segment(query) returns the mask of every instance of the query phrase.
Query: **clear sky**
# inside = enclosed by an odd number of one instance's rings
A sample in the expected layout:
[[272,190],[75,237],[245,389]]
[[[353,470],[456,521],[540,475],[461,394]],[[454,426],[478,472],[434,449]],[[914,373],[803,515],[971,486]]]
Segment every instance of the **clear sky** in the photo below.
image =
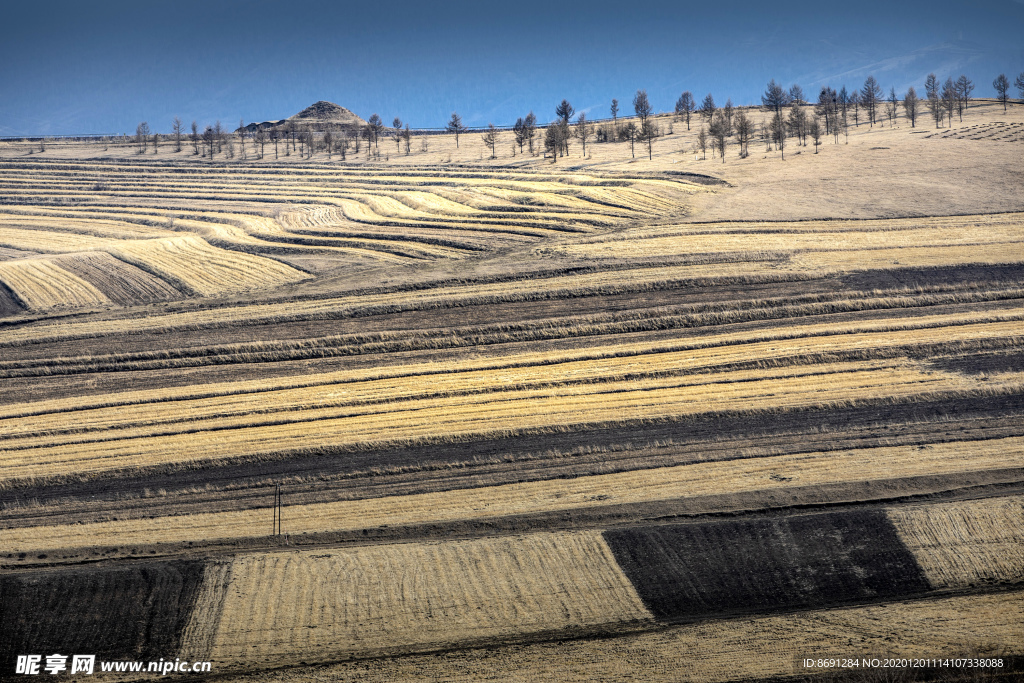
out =
[[975,96],[993,96],[992,80],[1001,72],[1013,79],[1024,70],[1024,0],[934,0],[789,3],[739,0],[574,2],[515,0],[503,2],[407,2],[403,0],[352,3],[305,0],[196,0],[111,2],[5,0],[0,6],[0,135],[132,132],[143,119],[156,131],[167,132],[174,116],[203,125],[219,119],[232,128],[239,123],[284,118],[321,99],[335,102],[366,118],[375,111],[389,124],[396,115],[414,127],[441,127],[455,109],[469,126],[508,125],[532,109],[547,122],[562,97],[593,118],[606,117],[612,97],[626,111],[637,88],[646,88],[655,110],[670,111],[682,90],[691,90],[698,100],[710,91],[718,103],[755,104],[770,77],[788,86],[797,82],[811,98],[822,84],[860,86],[869,73],[901,94],[912,84],[921,92],[925,76],[932,70],[943,79],[964,73],[976,82]]

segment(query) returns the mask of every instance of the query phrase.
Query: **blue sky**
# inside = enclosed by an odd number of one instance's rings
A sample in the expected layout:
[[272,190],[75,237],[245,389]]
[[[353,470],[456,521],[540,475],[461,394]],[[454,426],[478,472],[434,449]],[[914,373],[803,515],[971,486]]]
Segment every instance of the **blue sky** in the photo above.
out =
[[440,127],[456,109],[468,125],[509,124],[532,109],[542,121],[550,120],[563,96],[592,117],[606,117],[612,97],[626,110],[636,89],[646,89],[656,110],[669,111],[682,90],[691,90],[699,100],[710,91],[719,103],[755,104],[768,79],[800,84],[810,97],[822,84],[858,86],[872,73],[886,90],[921,86],[930,70],[942,77],[966,74],[976,82],[975,96],[992,96],[995,75],[1024,73],[1024,0],[771,3],[740,0],[692,2],[463,2],[363,2],[192,0],[169,2],[6,2],[0,50],[0,135],[131,132],[144,119],[155,130],[167,132],[174,116],[204,125],[218,119],[226,124],[284,118],[321,99],[337,102],[365,118],[376,111],[389,124],[396,115],[416,127]]

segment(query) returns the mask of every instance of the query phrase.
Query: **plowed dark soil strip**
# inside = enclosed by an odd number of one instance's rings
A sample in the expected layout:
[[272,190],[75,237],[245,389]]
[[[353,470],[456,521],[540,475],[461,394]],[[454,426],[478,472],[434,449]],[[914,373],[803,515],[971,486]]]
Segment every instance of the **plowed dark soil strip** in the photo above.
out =
[[0,317],[12,315],[26,311],[18,302],[11,291],[4,285],[0,282]]
[[873,601],[921,594],[930,588],[912,553],[903,545],[891,523],[882,511],[860,511],[799,515],[770,519],[643,527],[607,531],[604,535],[616,558],[648,608],[660,619],[671,621],[742,612],[825,607],[850,602]]
[[114,302],[125,305],[181,298],[183,294],[163,280],[130,264],[123,262],[104,252],[90,254],[79,254],[53,259],[58,265],[91,283],[102,291]]
[[124,659],[155,660],[173,655],[178,649],[183,630],[188,622],[203,575],[204,563],[200,561],[173,561],[118,567],[91,568],[0,576],[0,677],[15,670],[16,656],[24,654],[95,654],[98,659]]

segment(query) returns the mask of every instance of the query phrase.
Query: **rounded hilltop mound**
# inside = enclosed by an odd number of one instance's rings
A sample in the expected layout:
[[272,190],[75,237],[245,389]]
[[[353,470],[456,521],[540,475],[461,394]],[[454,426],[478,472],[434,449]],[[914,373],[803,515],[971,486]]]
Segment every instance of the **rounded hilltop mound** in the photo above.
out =
[[318,101],[300,112],[287,119],[286,122],[319,125],[326,124],[349,125],[365,125],[365,120],[340,105],[326,101]]
[[349,110],[337,104],[326,101],[318,101],[294,115],[285,119],[251,123],[243,127],[248,131],[253,132],[259,129],[269,129],[296,126],[308,126],[317,131],[323,131],[327,126],[340,127],[357,127],[365,125],[366,121]]

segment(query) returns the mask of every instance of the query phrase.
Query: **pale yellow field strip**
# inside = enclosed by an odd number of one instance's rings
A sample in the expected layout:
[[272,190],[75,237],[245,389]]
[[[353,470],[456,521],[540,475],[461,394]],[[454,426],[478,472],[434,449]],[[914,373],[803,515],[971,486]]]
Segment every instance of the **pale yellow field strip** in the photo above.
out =
[[62,307],[75,306],[93,306],[108,305],[112,303],[106,295],[92,284],[44,258],[33,258],[0,263],[0,281],[14,292],[17,297],[31,310],[45,310]]
[[[792,487],[946,474],[1024,467],[1024,436],[983,441],[822,452],[692,464],[646,470],[391,497],[289,506],[284,508],[284,530],[291,534],[360,529],[368,525],[404,525],[527,514],[762,490],[785,490]],[[171,517],[6,529],[0,538],[0,553],[104,545],[141,544],[239,538],[265,535],[270,518],[269,508]],[[190,449],[189,441],[178,438],[179,450]]]
[[26,229],[4,226],[0,225],[0,245],[13,248],[53,253],[64,253],[94,250],[108,250],[121,244],[124,240],[106,237],[96,237],[91,235],[68,232],[39,229]]
[[[244,683],[257,680],[273,683],[300,683],[356,680],[367,683],[416,682],[476,683],[485,680],[531,683],[539,681],[555,683],[637,683],[723,683],[727,681],[794,676],[795,680],[824,670],[798,667],[798,660],[805,658],[939,658],[1019,654],[1024,640],[1024,591],[1006,593],[900,602],[772,616],[711,621],[613,638],[588,639],[505,646],[343,663],[313,669],[299,668],[226,677],[229,683]],[[902,671],[852,669],[869,680],[905,680],[881,677]],[[957,674],[978,671],[971,669],[946,669]]]
[[662,257],[682,254],[768,251],[772,252],[817,251],[836,251],[972,245],[995,243],[1014,243],[1018,245],[1018,256],[1024,259],[1024,221],[1015,224],[977,227],[953,230],[948,228],[924,228],[888,231],[840,232],[827,231],[795,234],[768,232],[709,234],[673,237],[660,237],[643,240],[622,240],[555,247],[559,251],[577,257]]
[[888,513],[905,545],[912,551],[931,584],[939,588],[963,588],[994,583],[1017,582],[1024,580],[1024,497],[1017,496],[890,509]]
[[102,216],[93,216],[86,212],[68,212],[50,207],[49,212],[45,213],[30,211],[21,212],[22,207],[18,207],[20,212],[16,213],[8,209],[0,211],[0,227],[16,229],[20,228],[48,232],[65,233],[115,239],[148,239],[173,236],[174,232],[163,227],[154,227],[117,219],[115,213]]
[[[399,648],[421,649],[446,646],[469,640],[514,638],[531,633],[653,619],[625,575],[621,572],[599,530],[445,542],[368,546],[358,548],[246,555],[231,563],[229,584],[208,658],[236,666],[258,666],[277,661],[328,661],[355,654]],[[196,648],[186,641],[182,649],[193,652]],[[216,608],[197,603],[197,611]]]
[[[516,389],[535,384],[553,384],[671,373],[734,363],[756,358],[761,360],[880,348],[896,344],[913,345],[1013,338],[1020,331],[1017,321],[948,327],[929,327],[913,330],[806,337],[674,351],[660,348],[660,343],[592,347],[581,350],[509,355],[497,360],[488,358],[343,371],[266,380],[252,380],[51,400],[0,406],[0,424],[9,436],[49,428],[29,418],[34,416],[155,402],[180,401],[252,394],[259,396],[237,398],[241,402],[260,401],[262,411],[316,406],[333,401],[394,400],[471,390]],[[196,402],[180,406],[165,406],[157,410],[203,415],[203,405],[219,406],[227,412],[230,402]],[[86,424],[91,418],[80,413],[73,418],[76,424]],[[714,375],[698,381],[705,382],[723,381],[723,375]],[[360,383],[374,382],[367,391]],[[881,366],[861,365],[865,369]]]
[[[133,468],[262,455],[309,448],[354,447],[495,436],[523,430],[675,417],[713,412],[845,405],[852,401],[964,394],[964,378],[950,373],[927,373],[899,367],[877,370],[847,370],[839,373],[773,378],[763,370],[748,372],[752,376],[767,374],[769,379],[699,384],[680,383],[677,378],[582,385],[482,396],[475,395],[413,400],[400,403],[309,410],[261,421],[250,413],[189,423],[188,413],[176,414],[176,422],[80,434],[15,438],[5,441],[0,457],[3,468],[0,480],[81,474],[112,469]],[[1013,376],[1007,381],[977,387],[979,392],[1022,391],[1021,377]]]
[[146,241],[137,243],[123,242],[108,250],[116,257],[155,272],[171,281],[182,281],[202,295],[207,296],[233,291],[263,287],[308,279],[309,275],[278,261],[246,253],[215,248],[198,236],[181,236],[173,238]]

